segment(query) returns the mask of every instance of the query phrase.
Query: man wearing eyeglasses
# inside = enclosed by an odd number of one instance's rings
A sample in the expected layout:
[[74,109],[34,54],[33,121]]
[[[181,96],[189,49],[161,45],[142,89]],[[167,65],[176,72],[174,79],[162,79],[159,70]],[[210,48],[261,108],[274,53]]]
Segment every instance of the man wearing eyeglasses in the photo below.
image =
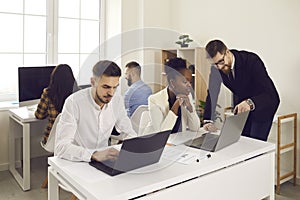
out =
[[211,131],[216,131],[216,127],[213,125],[214,115],[221,84],[222,82],[233,94],[233,103],[234,107],[233,111],[235,114],[251,110],[242,133],[243,136],[245,136],[261,140],[266,141],[268,137],[271,128],[274,115],[279,105],[280,99],[273,82],[267,72],[263,62],[257,54],[251,52],[234,50],[229,50],[223,42],[219,40],[211,40],[206,46],[206,50],[215,65],[211,67],[211,71],[209,79],[209,86],[204,115],[204,129]]

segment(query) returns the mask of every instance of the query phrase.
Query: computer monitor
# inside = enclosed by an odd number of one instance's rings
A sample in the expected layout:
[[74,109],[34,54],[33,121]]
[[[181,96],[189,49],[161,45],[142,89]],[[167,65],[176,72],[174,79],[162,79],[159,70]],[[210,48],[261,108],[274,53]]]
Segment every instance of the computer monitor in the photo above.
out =
[[27,106],[31,105],[36,104],[38,103],[44,88],[46,88],[49,84],[50,80],[50,76],[55,66],[39,66],[37,67],[19,67],[18,70],[18,92],[19,106]]

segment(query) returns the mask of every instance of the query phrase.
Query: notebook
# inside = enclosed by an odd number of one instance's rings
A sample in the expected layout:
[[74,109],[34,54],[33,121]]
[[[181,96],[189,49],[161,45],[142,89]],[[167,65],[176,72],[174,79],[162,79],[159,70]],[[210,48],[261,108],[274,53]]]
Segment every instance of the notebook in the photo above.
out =
[[111,176],[114,176],[126,172],[139,168],[156,163],[159,161],[163,151],[166,143],[171,132],[171,130],[167,130],[169,131],[165,131],[147,135],[133,138],[123,141],[117,160],[113,161],[109,160],[101,162],[93,161],[89,162],[90,165],[98,169]]
[[214,152],[219,150],[236,142],[240,139],[241,134],[249,114],[249,111],[235,115],[226,117],[225,121],[219,135],[208,133],[203,134],[202,136],[190,141],[186,142],[185,145],[196,148],[202,149],[208,151]]

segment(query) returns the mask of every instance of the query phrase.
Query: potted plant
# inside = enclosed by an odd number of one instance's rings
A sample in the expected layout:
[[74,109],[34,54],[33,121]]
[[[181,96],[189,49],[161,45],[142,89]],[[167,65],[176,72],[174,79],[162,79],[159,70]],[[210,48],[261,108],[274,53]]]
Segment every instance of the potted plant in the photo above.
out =
[[[201,100],[198,100],[198,104],[196,108],[196,111],[200,119],[201,124],[201,128],[202,127],[204,123],[203,124],[203,119],[204,115],[203,117],[206,102]],[[222,124],[222,122],[221,113],[216,110],[215,113],[215,120],[219,119]],[[219,108],[221,108],[221,106],[219,104],[215,105]]]
[[193,40],[189,38],[189,35],[185,34],[179,36],[179,41],[176,41],[175,43],[180,45],[182,47],[180,48],[188,47],[189,43],[193,41]]
[[203,126],[203,117],[205,105],[205,101],[199,100],[198,99],[198,104],[196,108],[196,111],[199,118],[200,119],[201,127]]

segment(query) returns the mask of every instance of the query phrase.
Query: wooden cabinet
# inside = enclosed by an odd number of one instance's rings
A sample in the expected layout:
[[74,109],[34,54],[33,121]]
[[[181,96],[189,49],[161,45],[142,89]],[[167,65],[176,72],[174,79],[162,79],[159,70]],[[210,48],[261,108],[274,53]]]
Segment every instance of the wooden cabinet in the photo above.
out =
[[[197,104],[198,100],[200,100],[205,101],[205,100],[207,93],[208,80],[210,71],[210,63],[208,59],[207,58],[205,48],[198,47],[196,48],[192,48],[170,49],[163,49],[162,52],[162,64],[164,64],[168,59],[176,57],[180,57],[186,60],[187,60],[187,67],[189,67],[194,68],[193,77],[193,85],[195,101]],[[162,83],[162,87],[166,86],[167,85],[167,81],[164,72],[163,74]],[[161,66],[164,67],[164,65]]]

